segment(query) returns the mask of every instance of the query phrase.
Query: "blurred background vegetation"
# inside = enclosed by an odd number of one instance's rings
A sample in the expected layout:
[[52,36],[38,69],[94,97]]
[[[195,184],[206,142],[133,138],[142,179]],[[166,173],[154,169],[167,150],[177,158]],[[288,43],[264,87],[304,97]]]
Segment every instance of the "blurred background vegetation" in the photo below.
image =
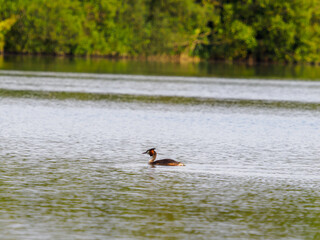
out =
[[235,60],[255,62],[273,61],[280,62],[301,62],[320,63],[320,0],[166,0],[18,0],[12,1],[0,0],[0,52],[11,53],[92,56],[127,57],[194,57],[203,59],[231,61]]

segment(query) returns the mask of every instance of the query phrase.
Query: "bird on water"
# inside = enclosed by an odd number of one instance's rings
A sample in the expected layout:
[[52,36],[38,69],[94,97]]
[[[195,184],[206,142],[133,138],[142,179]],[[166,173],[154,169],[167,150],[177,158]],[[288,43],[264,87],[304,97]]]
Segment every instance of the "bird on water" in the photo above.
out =
[[173,166],[186,166],[183,163],[175,161],[176,160],[170,159],[163,159],[155,161],[155,160],[157,156],[157,152],[156,154],[155,148],[150,148],[152,149],[149,149],[145,152],[141,154],[149,154],[151,158],[149,161],[149,164],[152,165],[156,165]]

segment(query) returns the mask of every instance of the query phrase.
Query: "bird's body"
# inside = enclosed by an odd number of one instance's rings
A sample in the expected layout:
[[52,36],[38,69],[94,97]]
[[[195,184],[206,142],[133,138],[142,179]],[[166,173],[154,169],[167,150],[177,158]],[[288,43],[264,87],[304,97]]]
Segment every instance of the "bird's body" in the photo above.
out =
[[172,159],[163,159],[155,161],[156,157],[157,157],[157,153],[155,152],[155,148],[152,148],[143,153],[144,154],[149,154],[151,157],[150,161],[149,159],[149,164],[151,165],[155,165],[172,166],[186,166],[183,163],[176,161]]

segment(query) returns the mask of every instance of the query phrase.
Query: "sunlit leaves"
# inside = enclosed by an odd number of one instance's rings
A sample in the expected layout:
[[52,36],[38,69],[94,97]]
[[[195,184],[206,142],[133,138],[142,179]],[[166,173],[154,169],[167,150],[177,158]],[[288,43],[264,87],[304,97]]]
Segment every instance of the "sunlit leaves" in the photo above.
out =
[[[296,62],[294,61],[320,62],[320,0],[280,0],[276,1],[266,0],[160,0],[57,0],[53,1],[41,0],[24,0],[10,1],[0,0],[0,24],[11,26],[4,30],[0,30],[0,51],[4,49],[9,52],[84,55],[101,55],[127,57],[138,56],[179,56],[183,55],[196,56],[207,59],[238,60],[277,61]],[[10,19],[15,16],[16,22],[10,25],[6,19]]]
[[9,18],[2,21],[0,21],[0,54],[3,51],[5,42],[5,35],[11,28],[15,23],[17,21],[17,17],[15,16],[13,16]]

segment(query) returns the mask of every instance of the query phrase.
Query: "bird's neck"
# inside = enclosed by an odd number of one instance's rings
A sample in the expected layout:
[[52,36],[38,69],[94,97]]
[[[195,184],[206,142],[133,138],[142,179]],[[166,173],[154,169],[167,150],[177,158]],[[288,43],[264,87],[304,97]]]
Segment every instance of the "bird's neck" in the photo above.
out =
[[150,161],[149,159],[149,163],[153,163],[157,156],[157,154],[155,151],[153,155],[152,154]]

